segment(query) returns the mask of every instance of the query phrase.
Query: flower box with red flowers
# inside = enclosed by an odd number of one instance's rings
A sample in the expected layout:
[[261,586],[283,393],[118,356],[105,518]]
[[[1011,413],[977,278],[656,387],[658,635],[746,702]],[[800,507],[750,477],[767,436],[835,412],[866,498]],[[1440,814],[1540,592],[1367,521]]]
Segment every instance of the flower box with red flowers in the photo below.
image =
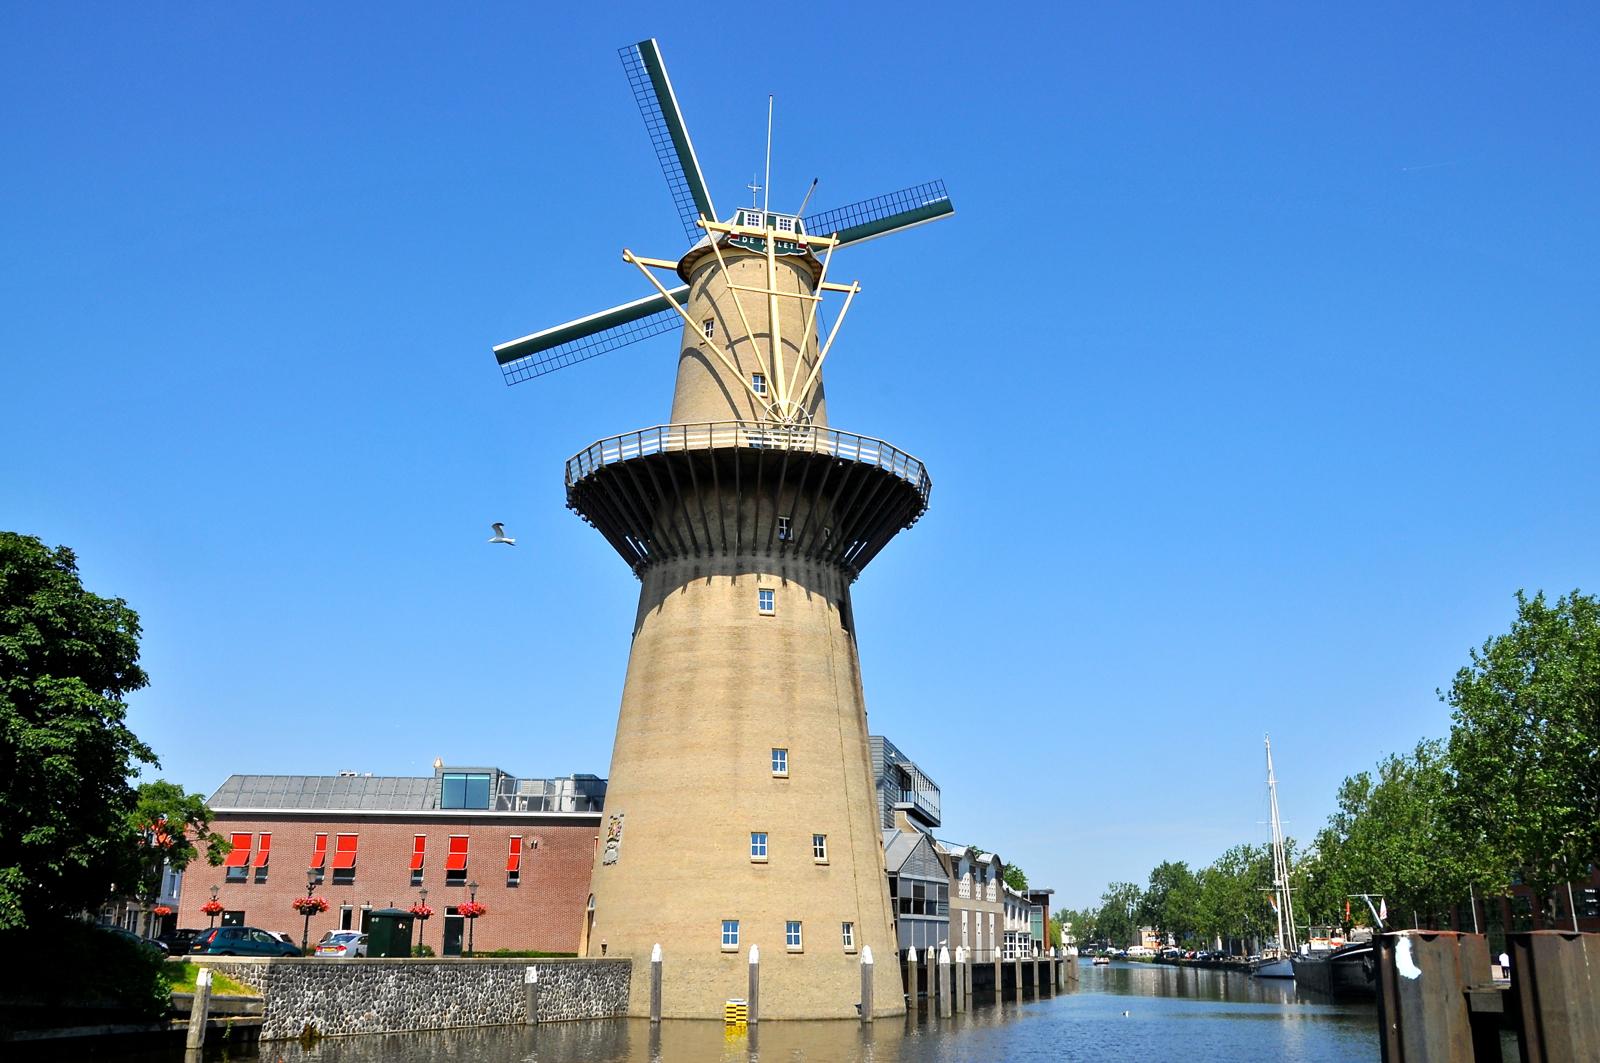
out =
[[165,917],[173,914],[173,909],[168,906],[162,905],[158,905],[152,909],[152,914],[158,917]]
[[460,916],[469,919],[475,919],[487,913],[487,909],[485,905],[480,903],[469,901],[458,906],[457,911]]
[[200,906],[200,910],[204,915],[211,916],[215,916],[220,914],[225,910],[223,904],[215,900],[211,900],[206,902]]
[[433,909],[425,904],[419,903],[410,906],[409,911],[416,919],[425,921],[430,918],[434,914]]
[[299,897],[292,902],[292,906],[300,915],[307,916],[328,911],[329,907],[328,903],[321,897]]

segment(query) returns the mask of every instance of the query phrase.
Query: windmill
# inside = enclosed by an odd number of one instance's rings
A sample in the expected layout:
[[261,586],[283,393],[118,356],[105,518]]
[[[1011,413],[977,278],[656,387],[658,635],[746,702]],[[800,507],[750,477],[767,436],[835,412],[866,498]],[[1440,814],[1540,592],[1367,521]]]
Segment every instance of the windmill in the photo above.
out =
[[[643,1015],[650,997],[647,959],[659,944],[675,982],[663,992],[663,1016],[712,1018],[745,989],[745,972],[728,957],[763,943],[782,957],[763,973],[766,1018],[854,1018],[862,992],[856,951],[899,952],[881,845],[883,809],[873,779],[849,588],[877,552],[924,513],[932,484],[921,461],[881,440],[828,425],[821,369],[859,285],[828,279],[834,251],[952,214],[942,182],[927,183],[820,214],[784,213],[754,203],[718,218],[657,44],[651,40],[621,49],[622,61],[690,244],[674,261],[623,253],[653,291],[641,298],[500,345],[494,349],[508,384],[526,380],[682,326],[671,420],[595,442],[566,462],[567,505],[603,534],[642,582],[606,795],[604,844],[597,841],[580,954],[633,957],[632,1013]],[[895,964],[867,969],[877,1016],[903,1014],[903,994]],[[838,317],[823,338],[817,322],[824,294],[844,297]]]

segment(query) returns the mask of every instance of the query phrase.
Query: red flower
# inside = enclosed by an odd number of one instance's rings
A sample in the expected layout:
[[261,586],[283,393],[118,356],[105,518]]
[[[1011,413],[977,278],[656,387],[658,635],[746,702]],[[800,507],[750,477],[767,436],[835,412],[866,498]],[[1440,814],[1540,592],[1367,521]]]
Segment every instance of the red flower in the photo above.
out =
[[328,903],[321,897],[298,897],[292,902],[292,906],[299,914],[306,915],[318,914],[328,911],[329,907]]
[[159,917],[164,917],[172,914],[173,910],[169,907],[164,905],[158,905],[152,909],[152,914]]
[[416,918],[420,920],[426,920],[434,914],[432,908],[422,903],[413,904],[408,911]]
[[213,916],[221,914],[224,910],[224,906],[219,902],[215,900],[210,900],[201,905],[200,911],[207,916]]
[[479,917],[487,913],[487,909],[485,905],[472,901],[468,901],[458,906],[457,910],[459,915],[465,918],[474,919]]

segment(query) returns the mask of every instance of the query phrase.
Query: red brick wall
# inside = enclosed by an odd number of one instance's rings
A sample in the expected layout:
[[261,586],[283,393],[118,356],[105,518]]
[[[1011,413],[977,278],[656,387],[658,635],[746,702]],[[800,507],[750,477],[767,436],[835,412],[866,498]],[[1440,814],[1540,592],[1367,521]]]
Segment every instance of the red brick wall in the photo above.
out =
[[[489,909],[473,928],[474,948],[478,953],[502,948],[576,953],[589,890],[589,880],[600,817],[476,816],[376,816],[342,813],[339,818],[275,814],[245,816],[218,812],[212,828],[225,837],[243,832],[272,834],[267,880],[258,884],[253,866],[245,883],[225,882],[225,869],[197,859],[185,873],[177,921],[179,926],[203,928],[211,923],[199,908],[210,899],[210,886],[219,886],[218,900],[229,910],[242,910],[245,925],[289,933],[299,942],[304,921],[290,903],[304,895],[315,833],[329,834],[323,882],[314,892],[329,903],[330,911],[311,917],[310,942],[339,927],[341,904],[354,906],[354,925],[359,926],[361,906],[408,908],[420,898],[408,870],[416,834],[428,837],[422,884],[435,914],[413,937],[441,951],[446,908],[468,900],[466,887],[445,886],[445,860],[451,834],[471,837],[466,879],[478,882],[477,901]],[[332,866],[336,834],[358,834],[359,844],[353,884],[334,884]],[[506,864],[511,836],[522,836],[521,882],[516,888],[507,886]]]

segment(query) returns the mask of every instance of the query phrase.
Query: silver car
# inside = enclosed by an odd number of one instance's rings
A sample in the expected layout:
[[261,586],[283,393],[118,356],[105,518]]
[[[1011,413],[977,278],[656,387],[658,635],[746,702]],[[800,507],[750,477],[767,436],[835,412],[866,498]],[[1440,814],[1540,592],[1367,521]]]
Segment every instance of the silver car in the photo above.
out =
[[314,948],[314,955],[320,957],[367,957],[367,934],[352,930],[338,930],[326,932]]

